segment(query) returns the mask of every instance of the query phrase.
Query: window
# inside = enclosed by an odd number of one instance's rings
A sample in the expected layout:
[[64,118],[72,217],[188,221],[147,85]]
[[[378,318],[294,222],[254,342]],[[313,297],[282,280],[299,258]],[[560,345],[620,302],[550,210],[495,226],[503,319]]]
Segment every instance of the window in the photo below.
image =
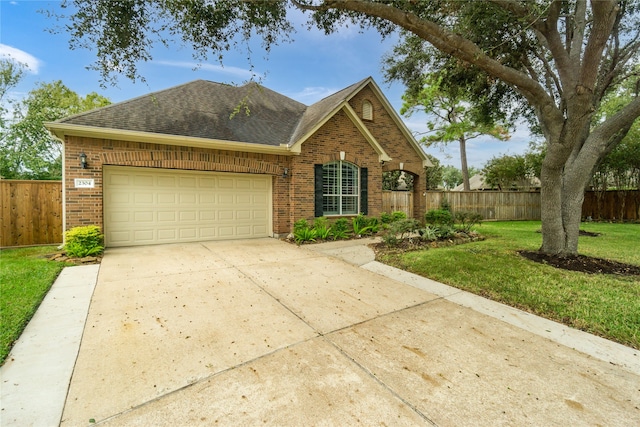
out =
[[364,100],[362,106],[362,118],[365,120],[373,120],[373,107],[370,101],[366,100]]
[[322,167],[322,192],[323,196],[322,207],[323,215],[355,215],[359,213],[359,168],[351,163],[340,161],[325,163]]

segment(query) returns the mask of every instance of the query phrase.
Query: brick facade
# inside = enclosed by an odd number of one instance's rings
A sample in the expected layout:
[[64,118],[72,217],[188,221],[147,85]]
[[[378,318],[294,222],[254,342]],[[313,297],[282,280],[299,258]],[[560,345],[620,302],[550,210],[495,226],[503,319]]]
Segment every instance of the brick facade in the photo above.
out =
[[[379,175],[381,177],[382,173],[400,169],[413,175],[414,179],[413,199],[414,203],[414,217],[422,221],[426,208],[426,201],[424,196],[426,189],[425,172],[422,159],[415,150],[407,141],[405,137],[387,110],[378,99],[371,88],[367,86],[357,93],[349,102],[350,106],[355,110],[359,117],[362,117],[362,106],[365,99],[373,105],[373,120],[364,120],[367,127],[392,160],[384,164]],[[402,168],[399,167],[402,162]]]
[[[340,159],[340,152],[345,152],[344,159],[362,168],[368,168],[368,213],[372,216],[380,216],[382,206],[382,172],[397,169],[403,162],[403,170],[412,173],[414,177],[416,200],[419,205],[423,199],[424,175],[422,160],[409,143],[383,105],[369,87],[365,87],[353,97],[349,104],[361,118],[363,101],[367,100],[373,105],[373,120],[364,122],[371,133],[393,160],[382,165],[375,150],[343,110],[339,111],[302,144],[301,155],[263,154],[110,140],[69,136],[65,138],[65,155],[66,229],[81,225],[96,224],[103,228],[103,166],[108,165],[205,171],[263,174],[272,175],[273,201],[273,233],[280,236],[290,232],[295,221],[302,218],[314,220],[314,165]],[[93,178],[95,183],[95,188],[74,188],[74,178]],[[88,169],[82,169],[79,158],[83,151],[87,156]],[[414,206],[417,218],[423,215],[425,206]],[[282,176],[284,168],[288,168],[290,174],[286,178]]]

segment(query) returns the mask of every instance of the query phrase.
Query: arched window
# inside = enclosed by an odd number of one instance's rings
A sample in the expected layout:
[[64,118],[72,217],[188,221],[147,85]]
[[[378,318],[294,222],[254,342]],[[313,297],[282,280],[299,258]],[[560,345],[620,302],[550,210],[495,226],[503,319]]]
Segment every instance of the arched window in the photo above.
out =
[[362,118],[365,120],[373,120],[373,107],[370,101],[366,100],[364,100],[362,106]]
[[345,161],[336,161],[322,165],[323,201],[322,203],[323,215],[355,215],[359,213],[359,201],[360,197],[359,186],[359,167]]

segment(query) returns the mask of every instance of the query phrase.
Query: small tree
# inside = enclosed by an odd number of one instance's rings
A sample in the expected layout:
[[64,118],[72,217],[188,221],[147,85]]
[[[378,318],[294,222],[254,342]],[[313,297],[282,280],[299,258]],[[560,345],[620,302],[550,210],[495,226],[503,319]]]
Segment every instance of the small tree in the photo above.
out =
[[[60,179],[62,175],[61,146],[60,142],[50,134],[44,126],[45,122],[54,121],[67,116],[110,104],[108,99],[95,93],[90,93],[85,97],[81,97],[58,80],[52,83],[41,83],[28,93],[27,97],[19,102],[9,106],[12,110],[12,123],[3,126],[0,144],[0,171],[5,178],[22,179]],[[8,107],[2,107],[8,111]]]
[[420,141],[427,146],[432,146],[440,144],[447,144],[454,141],[459,142],[462,180],[465,192],[470,190],[469,174],[466,151],[466,143],[471,139],[486,135],[501,140],[506,140],[510,138],[506,123],[496,123],[491,116],[480,114],[472,99],[467,94],[466,88],[460,86],[452,87],[446,87],[442,85],[442,78],[434,74],[425,75],[423,87],[417,95],[412,91],[408,91],[403,97],[404,103],[400,113],[408,116],[417,111],[422,111],[428,114],[431,119],[427,123],[429,131]]
[[485,183],[494,188],[496,187],[501,190],[507,190],[516,187],[520,187],[527,186],[529,181],[530,175],[527,168],[525,157],[520,155],[504,155],[500,157],[494,157],[486,163],[483,172]]

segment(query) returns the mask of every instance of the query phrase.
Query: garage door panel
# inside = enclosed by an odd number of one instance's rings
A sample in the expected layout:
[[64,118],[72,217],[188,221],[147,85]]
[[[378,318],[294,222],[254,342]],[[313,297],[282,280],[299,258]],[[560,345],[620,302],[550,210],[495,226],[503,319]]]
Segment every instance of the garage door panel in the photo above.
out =
[[225,189],[234,189],[234,180],[231,178],[224,177],[220,177],[218,180],[218,189],[224,190]]
[[271,228],[271,177],[262,175],[252,175],[106,166],[104,170],[104,198],[105,242],[107,246],[122,246],[189,241],[259,237],[269,236]]
[[138,229],[140,230],[135,230],[132,234],[134,239],[139,242],[149,243],[153,241],[154,239],[154,231],[150,229]]
[[217,229],[213,227],[201,227],[200,230],[200,237],[205,240],[213,240],[215,239],[217,235],[216,233]]
[[157,202],[160,204],[168,204],[173,205],[177,203],[176,193],[158,193],[157,196]]
[[145,187],[153,186],[154,182],[154,177],[152,176],[136,174],[133,178],[133,184],[134,186]]
[[197,179],[194,177],[180,177],[179,180],[179,187],[182,188],[196,188]]
[[156,183],[158,187],[175,187],[176,185],[176,179],[175,177],[165,176],[159,176],[157,179]]
[[154,213],[149,211],[145,212],[136,212],[134,215],[134,222],[138,223],[141,222],[153,222],[154,220]]
[[133,199],[134,203],[139,205],[142,204],[147,204],[145,205],[151,204],[155,201],[154,200],[153,194],[147,193],[134,193],[133,195]]
[[112,212],[109,217],[110,222],[115,223],[128,223],[131,221],[129,212]]

